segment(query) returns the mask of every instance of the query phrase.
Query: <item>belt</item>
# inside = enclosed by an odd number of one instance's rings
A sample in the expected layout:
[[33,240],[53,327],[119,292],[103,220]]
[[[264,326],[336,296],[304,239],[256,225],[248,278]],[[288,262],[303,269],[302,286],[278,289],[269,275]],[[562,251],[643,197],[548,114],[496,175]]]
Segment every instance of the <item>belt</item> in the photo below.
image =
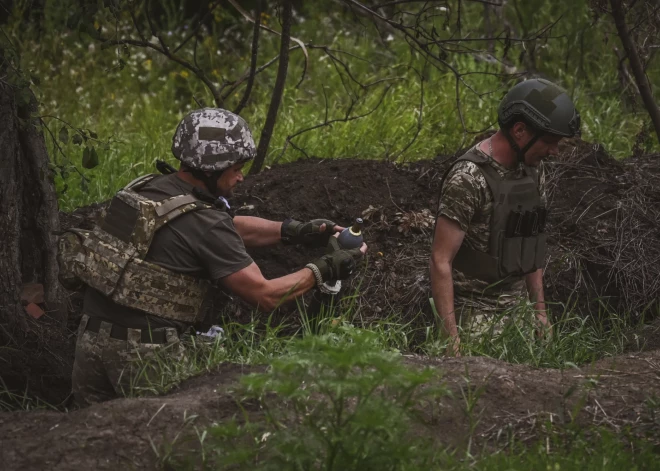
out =
[[[156,330],[142,329],[133,329],[141,331],[141,343],[162,344],[167,343],[166,331],[163,329]],[[128,340],[128,328],[114,324],[113,323],[110,332],[110,337],[119,340]],[[98,333],[102,322],[105,322],[98,318],[90,317],[87,322],[86,328],[85,330],[94,333]]]

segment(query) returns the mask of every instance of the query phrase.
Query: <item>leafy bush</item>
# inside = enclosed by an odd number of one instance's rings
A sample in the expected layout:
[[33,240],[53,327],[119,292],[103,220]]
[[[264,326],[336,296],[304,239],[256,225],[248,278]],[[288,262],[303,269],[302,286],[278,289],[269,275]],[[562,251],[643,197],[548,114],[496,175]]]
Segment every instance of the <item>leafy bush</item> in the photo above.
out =
[[224,467],[252,465],[257,469],[316,469],[335,470],[358,469],[365,470],[424,469],[431,463],[436,451],[430,441],[411,436],[411,425],[421,420],[416,408],[425,402],[436,403],[445,393],[445,389],[429,384],[437,375],[431,368],[417,371],[403,365],[398,354],[381,350],[378,336],[367,331],[353,330],[345,333],[309,337],[290,343],[288,354],[272,361],[268,372],[244,377],[238,394],[245,400],[258,400],[266,413],[266,422],[259,424],[239,424],[235,421],[213,426],[206,430],[203,457],[207,463]]

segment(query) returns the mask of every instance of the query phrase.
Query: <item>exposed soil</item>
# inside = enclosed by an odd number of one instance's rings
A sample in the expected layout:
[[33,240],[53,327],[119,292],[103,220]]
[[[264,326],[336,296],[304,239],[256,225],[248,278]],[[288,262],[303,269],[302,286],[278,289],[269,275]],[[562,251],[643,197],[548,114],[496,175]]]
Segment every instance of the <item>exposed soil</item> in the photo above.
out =
[[[475,449],[499,447],[498,437],[514,432],[519,442],[533,441],[542,436],[541,427],[549,420],[558,426],[571,422],[577,405],[582,403],[576,423],[606,426],[618,431],[626,427],[639,436],[657,436],[660,426],[644,402],[649,398],[660,393],[660,352],[656,351],[603,360],[588,368],[559,371],[510,364],[486,358],[434,359],[411,356],[403,360],[413,368],[432,366],[438,370],[438,381],[446,385],[453,394],[441,398],[439,409],[420,404],[426,424],[415,432],[436,438],[439,444],[464,447],[468,438],[469,420],[464,412],[465,402],[461,391],[484,386],[473,415],[480,420],[473,436]],[[162,397],[115,400],[68,413],[39,411],[0,413],[0,458],[6,470],[37,470],[46,469],[69,470],[92,469],[152,469],[157,467],[158,457],[170,450],[174,440],[174,450],[195,445],[194,428],[249,414],[251,422],[258,421],[262,413],[256,403],[240,403],[232,392],[240,375],[262,369],[225,365],[215,372],[188,381],[182,388]]]
[[[365,323],[395,312],[421,326],[432,321],[429,303],[428,263],[435,210],[441,178],[453,157],[402,165],[379,161],[333,160],[305,160],[269,169],[245,181],[232,203],[238,214],[258,216],[276,220],[292,217],[302,220],[324,216],[346,226],[357,216],[366,220],[364,232],[370,251],[363,273],[348,283],[344,292],[351,295],[359,283],[359,296],[355,299]],[[548,166],[550,255],[545,278],[547,298],[558,303],[577,300],[583,312],[597,314],[604,303],[619,311],[637,312],[656,303],[660,289],[660,245],[657,236],[660,219],[660,156],[636,157],[622,163],[611,159],[599,147],[577,140],[566,145],[556,162]],[[78,469],[152,466],[156,460],[149,441],[159,445],[173,439],[184,425],[184,415],[200,414],[195,423],[222,420],[239,412],[228,390],[242,370],[236,366],[225,366],[215,373],[188,381],[183,388],[163,398],[123,399],[66,414],[56,412],[0,413],[1,459],[12,469]],[[523,430],[532,429],[551,412],[564,421],[572,400],[563,398],[573,385],[585,383],[590,370],[537,370],[482,358],[438,359],[412,357],[405,359],[413,365],[433,364],[442,367],[447,382],[458,392],[467,364],[472,378],[482,381],[487,377],[489,385],[480,403],[485,409],[478,433],[485,440],[508,423]],[[660,328],[651,326],[630,342],[627,351],[654,350],[602,361],[591,368],[601,374],[585,410],[594,420],[621,424],[642,416],[644,398],[659,393]],[[10,388],[40,397],[52,404],[65,404],[69,390],[75,333],[81,306],[81,293],[70,293],[71,315],[65,333],[52,328],[45,316],[34,322],[34,342],[11,356],[0,368],[0,376]],[[281,276],[303,266],[322,252],[318,250],[283,246],[251,252],[267,278]],[[432,432],[448,444],[467,426],[456,394],[446,405]],[[249,321],[252,310],[220,294],[209,320]],[[101,204],[60,215],[63,227],[91,227]],[[274,321],[285,320],[294,325],[300,321],[295,304],[279,309]]]

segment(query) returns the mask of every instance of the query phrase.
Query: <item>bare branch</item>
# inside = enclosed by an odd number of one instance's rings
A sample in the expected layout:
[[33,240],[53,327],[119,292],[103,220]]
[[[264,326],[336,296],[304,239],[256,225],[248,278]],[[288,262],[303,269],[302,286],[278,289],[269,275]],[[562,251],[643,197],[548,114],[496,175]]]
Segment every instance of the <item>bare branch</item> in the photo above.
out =
[[262,0],[257,0],[255,8],[255,13],[254,17],[258,21],[254,21],[253,36],[250,68],[248,82],[242,98],[234,111],[236,114],[240,114],[240,112],[245,106],[251,93],[255,78],[258,54],[259,41],[260,23],[262,8]]
[[[250,17],[248,13],[244,10],[241,7],[235,0],[227,0],[247,21],[254,23],[258,23],[260,28],[275,34],[280,35],[282,34],[260,23],[259,19],[256,20]],[[302,48],[305,58],[305,62],[301,76],[299,81],[296,86],[296,89],[301,84],[306,74],[307,68],[308,70],[309,56],[307,50],[304,43],[300,40],[294,37],[290,37],[290,40],[295,42]]]
[[[187,37],[183,39],[181,43],[176,47],[174,48],[173,53],[178,52],[190,39],[196,35],[204,22],[220,4],[221,0],[218,0],[210,6],[208,10],[204,16],[198,21],[196,27],[191,29],[191,31]],[[195,19],[191,20],[191,24],[194,23]]]
[[653,92],[648,79],[645,73],[636,47],[631,37],[626,24],[626,13],[622,4],[621,0],[610,0],[610,5],[612,9],[612,17],[617,28],[618,34],[624,48],[642,99],[652,121],[658,138],[658,142],[660,142],[660,108],[654,99]]
[[325,109],[325,118],[324,122],[296,131],[294,134],[287,136],[282,150],[279,155],[274,161],[275,164],[281,159],[288,147],[290,145],[303,154],[308,158],[310,157],[304,150],[293,143],[293,139],[307,132],[341,122],[348,122],[367,117],[379,108],[383,102],[392,85],[388,85],[384,90],[375,106],[365,113],[351,116],[351,113],[358,101],[356,100],[352,100],[343,118],[339,118],[328,120],[328,103],[324,87]]
[[151,49],[165,56],[174,62],[189,70],[199,78],[207,87],[213,96],[216,106],[222,107],[223,101],[218,89],[206,74],[200,68],[180,57],[171,53],[169,49],[161,47],[164,43],[162,40],[160,46],[147,41],[138,40],[129,38],[116,39],[106,38],[99,35],[95,38],[102,42],[105,46],[114,45],[129,45]]
[[424,83],[425,79],[424,77],[426,73],[428,63],[429,62],[425,61],[424,66],[421,72],[415,70],[419,78],[420,84],[420,103],[419,103],[417,124],[415,134],[405,147],[392,157],[392,160],[396,160],[408,150],[414,143],[417,139],[423,127],[424,94]]

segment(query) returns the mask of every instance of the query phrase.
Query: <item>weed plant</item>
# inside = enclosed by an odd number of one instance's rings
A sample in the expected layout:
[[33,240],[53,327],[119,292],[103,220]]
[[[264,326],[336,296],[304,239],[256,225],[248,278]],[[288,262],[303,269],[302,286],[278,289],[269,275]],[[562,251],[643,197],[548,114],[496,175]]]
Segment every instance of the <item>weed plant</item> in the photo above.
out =
[[[624,464],[630,470],[657,469],[655,451],[651,444],[624,434],[614,435],[606,429],[556,425],[549,422],[534,445],[519,443],[512,434],[498,451],[449,449],[434,441],[428,410],[440,410],[437,406],[447,394],[438,371],[431,369],[418,370],[407,367],[396,353],[382,350],[382,340],[376,333],[343,327],[334,332],[292,340],[288,346],[288,353],[271,361],[267,372],[245,376],[235,394],[239,404],[251,404],[250,410],[263,410],[264,416],[257,422],[247,410],[243,416],[205,428],[156,450],[162,465],[168,469],[341,470],[349,469],[382,470],[503,470],[554,469],[581,470],[620,470]],[[478,404],[483,387],[472,387],[467,375],[462,399],[470,427],[470,439],[479,421]]]
[[[356,296],[348,296],[338,304],[322,305],[317,316],[311,316],[303,305],[299,305],[300,321],[297,328],[285,323],[275,324],[270,316],[265,322],[259,322],[259,315],[255,313],[252,321],[245,324],[230,322],[223,324],[224,335],[212,341],[204,341],[202,337],[184,337],[185,354],[180,361],[172,361],[168,354],[151,356],[140,360],[134,368],[134,385],[124,394],[132,396],[165,392],[189,377],[213,370],[225,362],[248,365],[269,364],[282,355],[290,354],[298,339],[325,336],[348,342],[361,335],[368,335],[372,346],[380,351],[399,355],[403,353],[419,353],[430,356],[444,356],[448,341],[435,325],[425,325],[416,319],[405,319],[394,314],[366,324],[362,321]],[[621,353],[644,322],[643,318],[616,315],[604,306],[598,315],[585,317],[566,307],[554,320],[552,335],[539,336],[533,307],[529,302],[523,300],[499,315],[509,321],[493,320],[493,326],[504,326],[500,329],[490,329],[479,335],[472,335],[467,331],[461,331],[461,354],[465,356],[485,356],[512,363],[551,368],[575,368],[605,357]]]
[[26,391],[22,394],[18,394],[9,390],[0,377],[0,412],[21,411],[46,410],[58,410],[58,407],[30,395]]
[[539,325],[536,320],[534,306],[527,301],[521,300],[518,304],[509,309],[502,311],[493,321],[493,325],[502,326],[501,333],[492,328],[479,335],[471,335],[469,331],[462,332],[461,350],[463,354],[491,357],[513,363],[526,364],[537,367],[559,368],[574,367],[592,362],[600,358],[621,353],[628,340],[631,330],[643,324],[643,319],[618,314],[603,307],[601,312],[592,317],[581,315],[575,311],[567,308],[553,321],[552,333],[539,332]]
[[[242,379],[242,387],[238,393],[241,397],[258,401],[266,412],[265,423],[240,425],[234,422],[212,426],[206,430],[202,464],[224,468],[253,466],[265,470],[325,469],[330,470],[359,469],[363,470],[428,469],[436,453],[431,440],[410,437],[412,423],[420,421],[416,408],[423,402],[435,403],[446,394],[444,388],[430,384],[432,378],[438,376],[431,369],[413,370],[402,364],[399,355],[381,350],[379,337],[372,332],[356,330],[308,337],[294,341],[289,346],[289,353],[272,361],[266,373],[248,375]],[[198,455],[188,465],[199,466]]]

